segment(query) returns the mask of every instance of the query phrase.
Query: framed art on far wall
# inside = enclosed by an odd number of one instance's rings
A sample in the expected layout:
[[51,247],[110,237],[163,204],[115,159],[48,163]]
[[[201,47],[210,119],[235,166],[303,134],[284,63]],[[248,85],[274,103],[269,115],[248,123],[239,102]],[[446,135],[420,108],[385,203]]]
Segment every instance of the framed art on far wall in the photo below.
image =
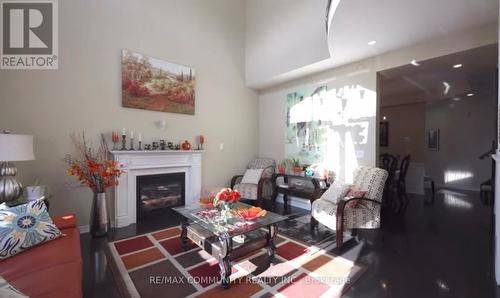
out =
[[389,122],[383,121],[380,122],[379,131],[379,146],[382,147],[388,147],[389,145]]
[[194,115],[195,111],[195,70],[190,67],[154,58],[141,54],[123,50],[122,53],[122,105],[123,107],[184,114]]
[[428,150],[431,151],[439,151],[440,139],[440,133],[439,129],[428,129],[427,136],[427,140]]

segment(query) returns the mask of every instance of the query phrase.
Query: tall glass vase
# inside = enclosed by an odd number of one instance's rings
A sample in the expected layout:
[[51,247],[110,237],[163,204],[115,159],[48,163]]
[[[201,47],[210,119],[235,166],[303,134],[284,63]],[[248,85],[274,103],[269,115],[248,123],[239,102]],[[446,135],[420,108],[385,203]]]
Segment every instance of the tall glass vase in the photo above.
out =
[[109,217],[106,200],[106,193],[95,193],[94,194],[91,212],[90,229],[91,235],[94,237],[99,237],[106,236],[110,229],[110,224]]
[[228,219],[232,217],[231,210],[234,204],[226,202],[222,202],[220,205],[220,209],[221,217],[227,222]]

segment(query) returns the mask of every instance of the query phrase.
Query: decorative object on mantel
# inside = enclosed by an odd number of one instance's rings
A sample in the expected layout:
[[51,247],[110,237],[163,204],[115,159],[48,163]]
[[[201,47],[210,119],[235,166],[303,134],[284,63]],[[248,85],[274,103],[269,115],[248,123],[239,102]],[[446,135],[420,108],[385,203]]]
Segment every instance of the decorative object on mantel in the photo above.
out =
[[134,133],[132,130],[130,133],[130,146],[129,150],[132,151],[134,151]]
[[123,107],[142,109],[166,112],[187,114],[194,115],[195,111],[195,70],[189,67],[153,58],[134,52],[122,50],[122,103]]
[[10,134],[7,130],[2,133],[0,133],[0,202],[7,202],[17,200],[22,194],[23,188],[21,183],[16,179],[17,169],[10,161],[21,161],[34,160],[33,145],[33,135],[26,135]]
[[[189,141],[185,140],[175,145],[174,142],[161,139],[152,142],[148,144],[143,143],[142,133],[135,133],[134,131],[130,131],[130,135],[129,136],[130,140],[127,144],[127,129],[123,127],[122,132],[121,148],[118,150],[116,145],[119,141],[119,136],[118,132],[111,132],[111,138],[113,145],[112,151],[155,151],[167,151],[171,150],[174,151],[178,150],[182,150],[186,151],[193,150],[192,146]],[[197,136],[198,148],[197,150],[203,150],[204,136]],[[136,136],[138,142],[137,149],[135,144]]]
[[184,150],[189,150],[191,149],[191,145],[186,139],[181,145],[181,149]]
[[127,129],[123,128],[122,133],[122,146],[121,150],[123,151],[126,150],[126,130]]
[[166,141],[163,139],[161,139],[160,142],[160,150],[166,150]]
[[203,147],[205,140],[203,135],[199,135],[197,138],[198,146],[198,150],[203,150]]
[[112,139],[111,137],[113,145],[113,150],[117,150],[117,144],[119,141],[119,136],[117,132],[112,132]]
[[106,201],[106,189],[118,185],[118,179],[123,172],[117,161],[108,159],[108,150],[104,135],[101,135],[100,145],[97,150],[92,149],[90,143],[83,132],[81,136],[71,135],[71,138],[77,152],[77,157],[68,157],[68,162],[70,166],[66,173],[70,176],[74,176],[80,184],[89,187],[93,193],[93,199],[91,212],[90,231],[93,237],[98,237],[105,236],[108,232],[110,228],[110,224]]

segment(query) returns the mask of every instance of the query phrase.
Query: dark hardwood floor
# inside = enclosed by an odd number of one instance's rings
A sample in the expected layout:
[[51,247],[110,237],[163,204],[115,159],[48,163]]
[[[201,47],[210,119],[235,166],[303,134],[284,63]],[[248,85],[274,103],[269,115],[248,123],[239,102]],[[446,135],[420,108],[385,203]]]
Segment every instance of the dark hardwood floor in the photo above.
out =
[[[333,233],[322,226],[311,234],[308,223],[308,211],[293,207],[288,211],[291,215],[289,220],[280,226],[280,232],[308,243],[322,246],[336,254],[365,265],[369,268],[347,293],[343,297],[500,297],[494,279],[493,222],[492,207],[481,205],[477,193],[460,191],[442,190],[437,192],[434,203],[426,205],[424,196],[409,195],[409,205],[404,213],[396,214],[389,212],[383,212],[383,227],[379,230],[360,230],[355,239],[345,244],[341,251],[334,250]],[[173,213],[159,218],[153,218],[142,223],[113,231],[108,238],[92,239],[89,234],[83,234],[81,238],[84,267],[84,297],[119,297],[113,277],[108,265],[104,250],[108,240],[120,239],[180,224],[180,218]],[[277,205],[276,212],[283,213],[283,205]]]

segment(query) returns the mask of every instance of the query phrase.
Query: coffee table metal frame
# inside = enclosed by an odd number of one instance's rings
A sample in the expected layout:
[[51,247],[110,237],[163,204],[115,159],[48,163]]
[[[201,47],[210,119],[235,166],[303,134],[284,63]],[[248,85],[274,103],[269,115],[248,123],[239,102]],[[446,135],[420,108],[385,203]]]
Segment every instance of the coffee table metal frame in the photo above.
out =
[[[219,261],[221,280],[221,286],[228,289],[230,285],[231,265],[231,261],[235,259],[263,248],[266,248],[269,261],[273,260],[276,248],[274,240],[278,232],[277,223],[288,218],[268,211],[264,217],[255,219],[254,221],[246,222],[240,218],[236,217],[230,218],[225,226],[220,224],[216,219],[212,220],[199,216],[199,213],[208,208],[196,205],[194,206],[178,207],[173,209],[182,215],[180,240],[183,250],[187,249],[189,239]],[[242,243],[237,242],[233,238],[240,235],[245,235],[247,239]],[[252,206],[239,202],[235,204],[235,208],[245,208]]]

